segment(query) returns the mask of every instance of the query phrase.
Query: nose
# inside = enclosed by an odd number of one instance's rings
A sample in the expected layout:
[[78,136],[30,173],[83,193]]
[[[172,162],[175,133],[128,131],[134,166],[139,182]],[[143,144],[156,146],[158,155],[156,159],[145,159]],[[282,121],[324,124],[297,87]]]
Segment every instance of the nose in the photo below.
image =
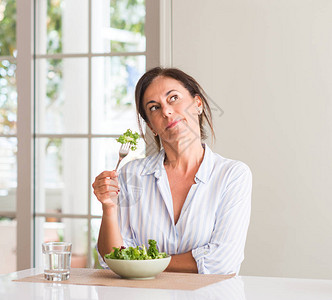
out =
[[164,118],[168,117],[168,116],[172,115],[173,111],[172,107],[169,105],[167,104],[163,106],[162,109],[162,114]]

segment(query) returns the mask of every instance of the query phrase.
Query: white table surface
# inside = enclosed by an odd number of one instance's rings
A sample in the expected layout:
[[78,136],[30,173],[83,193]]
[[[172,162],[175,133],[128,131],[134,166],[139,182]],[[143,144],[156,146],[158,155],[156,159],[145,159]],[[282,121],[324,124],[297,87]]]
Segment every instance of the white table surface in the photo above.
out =
[[100,300],[123,299],[130,298],[134,300],[142,299],[146,300],[153,299],[157,300],[170,299],[208,299],[237,300],[291,300],[295,299],[304,300],[332,300],[332,280],[300,279],[268,277],[241,276],[230,279],[193,291],[130,288],[63,284],[57,283],[38,283],[16,282],[11,280],[34,275],[41,273],[42,269],[30,269],[22,271],[16,272],[4,275],[0,275],[0,300],[30,300],[49,299],[53,300],[72,299],[93,299]]

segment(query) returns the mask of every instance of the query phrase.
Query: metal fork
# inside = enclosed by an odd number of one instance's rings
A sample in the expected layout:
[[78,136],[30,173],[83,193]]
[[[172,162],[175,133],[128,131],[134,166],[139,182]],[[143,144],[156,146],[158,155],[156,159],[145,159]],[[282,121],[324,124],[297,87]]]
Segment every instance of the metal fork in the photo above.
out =
[[130,150],[130,145],[131,147],[130,143],[125,143],[127,144],[122,144],[119,151],[119,158],[115,169],[116,171],[118,167],[123,158],[127,156]]

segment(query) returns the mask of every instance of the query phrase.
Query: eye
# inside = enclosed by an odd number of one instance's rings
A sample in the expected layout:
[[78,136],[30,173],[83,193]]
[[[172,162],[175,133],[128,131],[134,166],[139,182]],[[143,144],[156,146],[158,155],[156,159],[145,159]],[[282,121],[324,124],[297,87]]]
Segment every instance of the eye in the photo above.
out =
[[173,95],[172,97],[171,95],[169,102],[173,102],[177,100],[178,99],[178,95]]
[[159,108],[155,105],[153,105],[149,107],[149,110],[152,112],[158,109]]

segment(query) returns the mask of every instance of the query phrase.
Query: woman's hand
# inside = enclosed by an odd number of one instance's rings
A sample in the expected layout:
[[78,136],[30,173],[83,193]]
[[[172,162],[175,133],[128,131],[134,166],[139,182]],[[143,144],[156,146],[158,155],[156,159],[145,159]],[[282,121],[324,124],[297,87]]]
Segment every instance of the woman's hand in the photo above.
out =
[[101,202],[103,206],[103,210],[111,208],[115,208],[119,191],[120,191],[118,183],[118,175],[116,171],[104,171],[96,177],[94,183],[92,184],[93,190],[94,188],[94,193],[99,201]]

